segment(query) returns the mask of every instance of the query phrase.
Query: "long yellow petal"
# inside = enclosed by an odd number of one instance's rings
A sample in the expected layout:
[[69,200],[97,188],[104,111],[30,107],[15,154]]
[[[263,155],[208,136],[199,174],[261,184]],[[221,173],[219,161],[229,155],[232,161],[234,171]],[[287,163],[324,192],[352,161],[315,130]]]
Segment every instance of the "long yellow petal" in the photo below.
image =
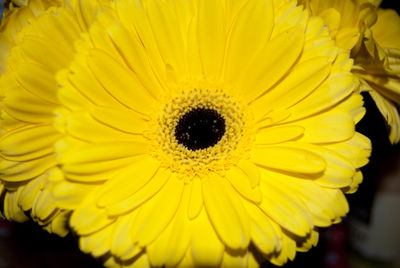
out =
[[300,138],[303,134],[305,130],[306,129],[302,126],[294,125],[284,125],[280,126],[260,129],[257,134],[255,144],[265,145],[270,144],[274,144],[281,143],[287,141],[294,140]]
[[270,40],[267,44],[251,63],[252,66],[251,71],[245,72],[238,78],[238,83],[240,87],[240,93],[249,103],[262,95],[269,90],[271,86],[284,76],[285,74],[295,62],[301,53],[304,38],[303,34],[299,28],[294,28],[281,34],[275,38]]
[[279,182],[277,178],[270,176],[268,172],[264,174],[262,170],[262,176],[260,184],[261,190],[263,194],[263,199],[260,205],[260,207],[263,211],[266,214],[278,224],[295,235],[304,236],[314,227],[308,211],[301,201],[297,196],[290,195]]
[[248,246],[250,233],[249,227],[249,221],[247,213],[244,209],[242,202],[232,191],[231,187],[225,179],[215,174],[211,174],[206,178],[202,178],[202,189],[205,208],[212,224],[221,239],[229,248],[236,249],[243,249]]
[[223,1],[207,0],[199,2],[198,13],[199,11],[198,20],[198,38],[200,55],[204,72],[207,77],[213,79],[219,78],[223,61],[225,49],[226,31],[225,27],[226,13],[223,6]]
[[157,267],[165,266],[168,267],[175,267],[185,255],[191,239],[191,223],[187,216],[187,207],[189,198],[191,193],[190,186],[185,186],[181,202],[177,212],[174,218],[163,233],[151,244],[147,248],[148,255],[152,266]]
[[272,32],[274,16],[273,11],[273,0],[267,0],[265,1],[247,1],[240,10],[232,26],[232,28],[227,46],[226,53],[225,71],[224,76],[227,82],[235,81],[244,69],[248,69],[250,62],[254,57],[266,43],[269,39]]
[[[140,209],[131,230],[131,237],[142,246],[146,246],[156,239],[165,229],[171,222],[176,212],[181,201],[184,185],[183,181],[174,176],[168,182],[159,193],[153,198],[140,207]],[[158,220],[154,220],[156,217]]]
[[107,213],[112,216],[117,216],[127,212],[136,208],[151,198],[158,193],[167,182],[170,177],[171,177],[171,173],[167,170],[163,168],[159,168],[150,181],[141,188],[136,192],[129,197],[115,204],[110,205],[106,207]]
[[191,186],[191,193],[189,202],[188,207],[188,216],[191,220],[197,217],[200,213],[203,207],[203,200],[201,184],[201,179],[197,177],[194,177]]
[[85,200],[82,201],[80,205],[72,214],[69,223],[70,225],[78,235],[88,235],[101,230],[102,229],[115,221],[115,219],[108,217],[105,210],[98,208],[95,204],[95,193],[90,193]]
[[267,255],[272,253],[278,248],[279,242],[279,238],[275,232],[275,231],[271,224],[271,219],[255,205],[248,202],[244,202],[246,209],[250,215],[251,221],[251,237],[252,241],[259,251]]
[[237,192],[247,199],[257,203],[261,202],[262,198],[261,192],[258,188],[252,189],[250,183],[250,181],[247,174],[239,168],[235,167],[231,167],[227,172],[226,175],[226,179],[230,182]]
[[100,207],[108,207],[111,205],[119,204],[118,203],[125,200],[133,195],[139,190],[147,184],[157,173],[161,163],[155,159],[149,156],[140,161],[134,163],[122,170],[120,170],[101,187],[97,202]]
[[283,146],[269,147],[256,147],[252,150],[251,155],[251,160],[256,164],[264,167],[282,170],[296,173],[309,174],[317,174],[322,172],[325,170],[326,166],[324,159],[312,152],[298,148],[290,148]]
[[0,140],[0,146],[1,154],[5,159],[12,160],[24,161],[33,159],[44,156],[50,154],[54,152],[53,145],[55,141],[59,138],[60,134],[56,132],[53,126],[49,125],[36,125],[32,126],[29,126],[5,133]]
[[192,239],[191,248],[191,254],[195,265],[201,267],[215,267],[220,265],[222,258],[224,250],[224,244],[220,240],[217,235],[212,225],[211,225],[209,217],[207,215],[205,210],[203,209],[199,216],[196,219],[194,223]]
[[88,58],[88,66],[92,69],[93,73],[108,92],[115,98],[122,103],[136,111],[145,114],[154,103],[155,101],[138,80],[135,74],[122,66],[106,53],[99,50],[91,50],[90,55]]

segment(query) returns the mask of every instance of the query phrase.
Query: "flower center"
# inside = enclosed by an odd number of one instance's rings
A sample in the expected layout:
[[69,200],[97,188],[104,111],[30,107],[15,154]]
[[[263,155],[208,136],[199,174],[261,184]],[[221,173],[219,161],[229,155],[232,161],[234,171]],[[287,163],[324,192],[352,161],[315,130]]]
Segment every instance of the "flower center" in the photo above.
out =
[[203,88],[195,85],[189,86],[167,100],[161,108],[152,128],[149,138],[152,142],[152,155],[162,162],[163,167],[168,168],[180,178],[189,181],[196,176],[201,177],[210,172],[218,172],[223,173],[245,156],[246,157],[254,136],[253,131],[252,117],[244,105],[240,104],[223,90],[210,87]]
[[193,151],[203,149],[213,146],[219,142],[225,133],[225,120],[215,109],[197,108],[189,111],[182,116],[180,118],[175,128],[175,137],[178,143]]

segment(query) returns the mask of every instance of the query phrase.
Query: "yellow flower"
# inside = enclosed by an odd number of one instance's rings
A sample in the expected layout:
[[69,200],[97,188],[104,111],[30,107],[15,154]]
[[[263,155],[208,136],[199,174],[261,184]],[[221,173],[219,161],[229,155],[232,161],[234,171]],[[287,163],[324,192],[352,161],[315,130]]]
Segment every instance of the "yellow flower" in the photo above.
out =
[[376,13],[375,11],[379,1],[373,0],[298,0],[299,4],[304,5],[311,15],[322,17],[329,28],[330,34],[335,41],[338,47],[343,49],[350,50],[352,49],[357,50],[361,44],[364,34],[376,21]]
[[[371,29],[371,35],[366,38],[366,44],[374,42],[376,46],[371,46],[365,45],[362,50],[355,58],[356,65],[353,72],[359,77],[362,83],[362,90],[366,91],[370,94],[386,121],[390,128],[390,133],[389,138],[392,143],[398,143],[400,140],[400,117],[399,113],[400,95],[400,69],[399,65],[400,57],[400,18],[396,11],[388,9],[388,10],[379,9],[377,13],[378,17],[376,24]],[[377,52],[381,52],[382,57]]]
[[205,0],[199,1],[117,0],[111,9],[101,13],[86,37],[74,44],[77,54],[68,68],[58,73],[57,80],[61,86],[58,96],[62,106],[56,110],[56,126],[64,136],[56,145],[57,160],[65,176],[51,189],[57,205],[72,212],[69,224],[80,238],[80,248],[96,257],[105,257],[107,266],[123,265],[135,267],[158,266],[256,266],[259,257],[280,265],[293,258],[297,251],[306,251],[318,241],[317,229],[340,221],[349,209],[344,194],[354,191],[363,178],[358,168],[366,164],[370,149],[369,140],[355,131],[354,127],[364,114],[361,95],[354,92],[359,84],[351,73],[352,63],[347,52],[339,52],[321,18],[309,18],[306,12],[293,1],[279,0]]
[[397,13],[393,10],[382,10],[377,8],[382,1],[375,0],[300,0],[299,3],[304,5],[309,11],[311,15],[322,17],[325,21],[329,28],[331,36],[334,38],[338,46],[343,49],[351,50],[351,55],[355,62],[353,72],[360,80],[361,90],[366,91],[371,95],[390,128],[389,140],[393,143],[398,143],[400,140],[400,121],[399,112],[397,107],[400,102],[400,73],[398,65],[400,52],[400,43],[398,38],[400,31],[400,19]]
[[0,86],[2,98],[1,104],[0,169],[0,188],[2,193],[3,215],[7,219],[19,221],[26,221],[28,215],[49,231],[62,235],[67,233],[66,224],[68,212],[56,207],[51,192],[52,182],[63,176],[56,165],[53,144],[61,136],[53,126],[53,111],[58,104],[56,74],[60,69],[68,66],[68,62],[72,60],[74,51],[73,46],[74,41],[80,37],[80,32],[85,30],[86,26],[85,22],[91,22],[90,11],[94,1],[85,1],[81,7],[86,13],[77,13],[77,1],[65,1],[65,7],[57,7],[57,1],[32,0],[20,7],[15,7],[11,5],[2,22],[0,40],[1,69]]

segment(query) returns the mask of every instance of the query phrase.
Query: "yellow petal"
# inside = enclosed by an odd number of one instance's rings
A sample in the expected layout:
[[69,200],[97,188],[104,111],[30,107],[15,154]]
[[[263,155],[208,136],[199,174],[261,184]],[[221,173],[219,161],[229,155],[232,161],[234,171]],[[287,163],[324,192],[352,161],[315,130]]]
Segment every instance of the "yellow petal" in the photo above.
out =
[[171,173],[167,170],[163,168],[159,168],[152,178],[144,186],[134,193],[129,197],[115,204],[106,207],[107,213],[111,216],[116,216],[124,213],[134,209],[138,207],[158,193],[168,180],[171,176]]
[[[244,69],[248,69],[250,62],[259,51],[266,43],[269,39],[272,32],[274,15],[273,14],[273,0],[268,0],[266,1],[249,1],[242,7],[233,24],[229,39],[227,46],[225,69],[225,74],[224,74],[226,81],[235,81]],[[247,40],[244,43],[243,40]]]
[[299,236],[305,236],[314,227],[307,209],[298,197],[287,192],[287,189],[280,184],[279,178],[271,177],[269,173],[263,173],[263,170],[260,185],[263,195],[263,199],[259,207],[272,219],[281,226],[292,233]]
[[351,162],[355,168],[360,168],[368,163],[368,159],[371,153],[371,142],[368,138],[357,132],[356,132],[354,136],[350,139],[346,141],[338,143],[334,143],[325,145],[323,146],[334,151],[340,154]]
[[1,155],[5,158],[9,160],[13,160],[24,161],[29,160],[47,155],[54,151],[53,146],[54,142],[59,138],[60,134],[56,132],[53,126],[49,125],[35,125],[17,129],[14,131],[10,131],[4,134],[0,140],[0,145]]
[[317,155],[309,151],[298,148],[289,148],[284,146],[280,147],[276,146],[277,147],[256,147],[252,150],[251,155],[251,160],[256,164],[264,167],[282,170],[296,173],[313,174],[321,173],[325,170],[326,166],[324,159]]
[[246,174],[252,188],[254,188],[259,185],[260,175],[259,168],[250,161],[246,160],[241,160],[235,165],[238,167]]
[[335,223],[336,223],[340,222],[340,218],[345,216],[348,212],[349,210],[349,206],[345,196],[342,191],[341,189],[324,189],[326,194],[327,195],[334,199],[336,205],[332,207],[336,214],[336,218],[334,222]]
[[276,255],[271,255],[273,256],[269,259],[271,263],[278,266],[282,266],[284,264],[289,260],[293,260],[295,258],[296,252],[296,244],[294,240],[290,237],[284,233],[282,233],[282,245],[283,243],[282,250]]
[[274,1],[274,6],[275,10],[274,14],[276,18],[275,20],[275,24],[272,35],[273,38],[282,33],[289,31],[294,27],[298,27],[303,33],[307,25],[308,20],[308,16],[307,12],[304,12],[303,7],[299,6],[295,2],[287,1],[280,2]]
[[329,111],[336,112],[344,112],[349,113],[349,114],[352,118],[354,123],[356,124],[362,119],[366,112],[366,110],[363,106],[363,103],[364,104],[362,95],[358,94],[352,94],[347,98],[343,101],[335,106]]
[[191,239],[191,224],[187,216],[187,205],[191,193],[190,186],[185,186],[181,202],[177,212],[174,218],[163,233],[150,245],[146,248],[149,256],[150,262],[154,267],[159,267],[163,266],[170,267],[175,267],[185,255]]
[[306,252],[312,248],[314,246],[316,246],[318,241],[319,235],[318,231],[314,230],[312,230],[308,237],[297,247],[297,251],[302,252]]
[[60,90],[59,94],[61,99],[64,104],[70,107],[75,107],[82,110],[82,105],[74,105],[77,101],[77,99],[81,99],[83,97],[83,102],[92,102],[99,105],[107,107],[123,107],[123,105],[110,95],[97,79],[89,68],[87,68],[86,59],[86,54],[84,54],[85,58],[81,59],[77,58],[77,62],[73,62],[70,68],[70,71],[67,75],[67,81],[60,81],[60,77],[58,78],[59,82],[65,90]]
[[[137,211],[134,211],[126,215],[118,217],[117,221],[114,223],[115,227],[112,235],[112,239],[110,244],[110,248],[111,254],[119,258],[124,259],[123,256],[128,252],[137,247],[134,243],[130,236],[130,230],[134,220],[137,214]],[[136,252],[140,254],[140,251]]]
[[357,85],[355,78],[352,74],[348,73],[342,73],[335,75],[331,75],[322,85],[303,100],[289,109],[291,115],[290,119],[293,120],[305,117],[319,112],[332,107],[342,100],[348,96],[353,92]]
[[113,12],[100,12],[97,16],[96,23],[92,24],[89,30],[90,38],[93,44],[87,44],[92,48],[97,48],[108,54],[112,58],[122,66],[127,67],[125,61],[118,51],[116,47],[105,29],[105,28],[115,22],[115,18]]
[[85,253],[91,253],[91,255],[95,257],[99,257],[105,254],[109,249],[110,241],[112,233],[114,229],[114,225],[110,225],[101,230],[100,231],[90,235],[80,237],[79,242],[79,246],[81,250]]
[[212,224],[221,239],[229,248],[236,249],[243,249],[248,246],[250,233],[249,219],[247,213],[244,209],[242,202],[225,179],[215,174],[210,174],[209,177],[202,178],[202,189],[205,208]]
[[38,65],[32,64],[20,64],[15,71],[16,78],[19,82],[23,88],[35,95],[51,103],[57,103],[56,93],[57,85],[53,74],[48,71],[42,67]]
[[23,210],[18,206],[18,201],[17,203],[18,197],[19,192],[13,191],[15,192],[9,192],[5,193],[3,210],[4,208],[4,216],[6,219],[13,220],[19,222],[24,222],[28,220],[29,219],[25,214]]
[[191,220],[197,217],[199,214],[203,206],[203,201],[201,185],[201,179],[196,176],[197,177],[194,177],[192,182],[191,185],[191,193],[188,208],[188,216]]
[[358,29],[356,28],[344,28],[340,30],[339,30],[336,35],[336,40],[338,47],[348,50],[352,49],[360,38],[360,34]]
[[150,268],[151,266],[149,259],[147,254],[143,253],[142,253],[135,258],[135,262],[129,267],[132,268]]
[[22,188],[21,193],[19,196],[18,203],[24,211],[26,211],[30,210],[40,192],[45,186],[45,182],[46,176],[42,175],[30,181],[25,185],[23,186],[24,187],[20,186]]
[[227,267],[225,268],[234,267],[246,267],[247,263],[247,259],[248,255],[247,251],[243,250],[243,251],[233,253],[235,254],[233,255],[230,254],[226,251],[225,250],[222,260],[220,268],[221,267]]
[[[225,22],[226,16],[222,1],[209,0],[199,1],[198,13],[199,11],[198,20],[198,38],[200,55],[204,73],[209,78],[218,78],[220,74],[223,61],[225,45],[226,35]],[[214,40],[211,43],[210,40]]]
[[248,258],[247,267],[252,268],[256,268],[260,267],[260,265],[258,261],[254,255],[255,255],[255,253],[249,252],[248,254]]
[[134,73],[124,68],[110,56],[100,50],[92,50],[88,59],[88,65],[91,69],[93,73],[108,92],[119,101],[137,112],[146,114],[150,107],[154,104],[155,100],[151,96],[144,88],[138,80]]
[[316,57],[305,61],[301,61],[294,66],[290,73],[266,94],[255,101],[252,105],[256,111],[265,109],[266,106],[270,109],[280,109],[289,107],[296,104],[313,91],[324,81],[329,74],[331,67],[331,63],[328,57],[324,56]]
[[[122,25],[125,25],[130,32],[131,35],[136,35],[140,36],[140,40],[143,45],[146,49],[146,52],[150,60],[158,75],[165,79],[165,64],[160,54],[158,47],[158,43],[156,40],[151,27],[144,7],[142,1],[138,0],[131,1],[118,1],[116,4],[116,11]],[[133,16],[136,19],[132,19]]]
[[70,225],[78,235],[88,235],[101,230],[102,229],[115,221],[115,219],[109,218],[105,210],[97,207],[94,202],[95,200],[95,194],[91,193],[80,205],[72,214],[69,223]]
[[303,142],[316,143],[330,143],[343,141],[349,139],[354,136],[355,130],[355,126],[352,118],[348,113],[342,112],[327,112],[300,121],[296,121],[295,124],[300,126],[305,129],[303,137],[299,140]]
[[108,126],[112,127],[121,131],[127,132],[135,134],[141,134],[146,129],[147,125],[147,121],[139,114],[131,110],[119,110],[110,108],[95,106],[91,113],[94,118],[104,124]]
[[134,72],[138,74],[138,78],[145,87],[154,98],[158,99],[163,92],[160,84],[157,80],[156,74],[155,74],[153,69],[149,58],[146,52],[145,48],[138,37],[134,35],[127,29],[119,23],[115,23],[110,25],[107,31],[121,55],[126,60],[128,65]]
[[70,211],[65,211],[61,212],[56,216],[52,220],[49,224],[49,225],[51,229],[51,233],[57,234],[58,235],[62,237],[64,237],[69,233],[69,229],[67,228],[69,216],[70,216]]
[[260,208],[255,205],[248,202],[244,202],[246,209],[250,215],[251,221],[251,237],[252,241],[258,250],[267,255],[273,253],[277,249],[279,242],[279,238],[275,232],[275,231],[271,224],[271,219],[264,213],[260,209]]
[[323,147],[310,144],[297,142],[292,143],[287,143],[287,147],[288,146],[298,149],[304,149],[309,151],[315,154],[325,160],[326,166],[324,173],[319,176],[314,178],[315,182],[323,186],[333,188],[345,187],[351,184],[351,179],[355,171],[354,167],[348,158],[341,155],[335,151],[327,149]]
[[31,213],[33,217],[43,221],[47,220],[57,209],[55,202],[52,196],[51,190],[48,186],[47,188],[43,189],[35,200],[33,204]]
[[323,226],[323,227],[331,225],[336,216],[335,212],[333,208],[336,201],[328,195],[326,195],[324,188],[311,180],[300,178],[296,178],[292,176],[267,170],[263,170],[263,174],[264,174],[272,179],[279,181],[282,187],[286,187],[286,192],[292,196],[296,196],[303,201],[303,203],[308,210],[313,223],[317,226]]
[[347,194],[351,194],[356,192],[359,186],[359,185],[363,180],[363,175],[361,171],[357,171],[354,176],[353,176],[351,185],[348,185],[350,186],[343,191]]
[[147,4],[148,19],[156,41],[156,43],[166,66],[171,66],[176,73],[184,79],[186,71],[186,67],[183,55],[184,55],[186,49],[183,37],[186,33],[186,29],[180,26],[177,15],[173,11],[172,7],[165,2],[159,1],[149,1]]
[[382,95],[375,91],[369,91],[369,93],[375,102],[379,110],[384,117],[386,121],[390,128],[390,131],[389,138],[392,144],[397,144],[400,140],[400,118],[399,113],[395,105],[390,101],[384,98]]
[[238,167],[231,167],[226,173],[226,179],[230,182],[237,192],[247,199],[257,203],[261,202],[262,198],[261,192],[260,192],[258,188],[252,189],[250,184],[250,180],[248,179],[248,175]]
[[57,183],[52,189],[52,194],[55,200],[58,207],[65,209],[74,209],[79,206],[79,205],[84,199],[92,190],[98,186],[97,184],[84,184],[71,182],[64,180]]
[[[149,156],[140,161],[139,161],[128,166],[122,170],[120,170],[101,187],[97,202],[97,205],[101,207],[108,207],[119,203],[125,200],[133,195],[139,190],[147,184],[158,172],[161,163],[155,159]],[[166,174],[164,172],[160,172],[160,175]]]
[[46,102],[42,99],[20,88],[10,88],[7,92],[5,99],[3,101],[3,108],[8,114],[16,119],[20,120],[24,122],[39,123],[46,123],[52,120],[53,116],[54,116],[52,112],[56,105]]
[[257,134],[255,143],[260,145],[267,144],[274,144],[292,140],[300,138],[303,134],[305,130],[306,129],[302,126],[294,125],[284,125],[280,126],[260,129]]
[[16,182],[28,180],[38,176],[42,174],[55,165],[54,155],[49,155],[36,159],[24,162],[12,162],[4,160],[0,162],[0,172],[2,180],[10,182]]
[[65,121],[65,131],[70,135],[80,140],[88,142],[108,142],[112,140],[116,142],[121,141],[130,141],[147,142],[141,135],[130,134],[125,132],[120,131],[116,129],[100,123],[94,119],[87,113],[79,112],[69,114],[62,116]]
[[224,246],[218,237],[213,227],[210,222],[205,210],[202,210],[199,216],[195,219],[194,223],[192,239],[191,247],[191,251],[193,259],[194,265],[201,267],[216,267],[220,265],[222,258],[224,250]]
[[161,234],[172,220],[176,212],[181,201],[184,185],[182,180],[180,180],[175,176],[173,176],[158,194],[153,198],[140,207],[140,209],[131,230],[131,237],[140,245],[145,246],[149,244]]
[[242,76],[238,80],[239,85],[241,85],[240,92],[243,97],[250,102],[261,96],[289,70],[299,56],[303,46],[304,36],[300,29],[294,28],[281,34],[275,38],[270,40],[267,44],[251,63],[252,67],[248,72],[244,72]]
[[[202,61],[200,57],[198,29],[198,18],[194,17],[190,23],[188,32],[187,57],[188,72],[193,80],[198,80],[202,79],[204,75],[203,70]],[[187,260],[188,259],[192,260],[188,256]]]
[[54,73],[61,69],[65,67],[65,63],[70,61],[72,54],[66,53],[57,46],[53,46],[52,43],[47,40],[43,36],[31,35],[25,35],[23,41],[19,45],[26,57],[33,61],[38,63],[43,66],[45,66]]
[[[125,166],[142,158],[141,155],[146,153],[147,149],[145,144],[137,142],[115,142],[111,143],[105,143],[89,144],[72,148],[73,150],[66,151],[59,157],[59,161],[62,165],[62,169],[68,173],[82,175],[73,178],[77,180],[88,181],[104,180],[104,177],[101,176],[101,172],[109,171],[117,167]],[[79,155],[76,154],[76,150],[80,151]],[[92,174],[96,176],[84,176]]]

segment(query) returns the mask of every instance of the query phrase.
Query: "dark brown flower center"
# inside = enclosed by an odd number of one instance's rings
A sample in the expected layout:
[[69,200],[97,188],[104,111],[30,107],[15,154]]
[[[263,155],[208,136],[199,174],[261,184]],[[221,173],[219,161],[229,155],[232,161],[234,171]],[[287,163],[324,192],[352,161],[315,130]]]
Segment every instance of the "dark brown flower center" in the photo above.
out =
[[219,142],[225,133],[225,120],[216,110],[204,108],[197,108],[189,111],[182,116],[181,116],[175,129],[175,137],[177,141],[188,149],[193,151],[207,148],[213,146]]

